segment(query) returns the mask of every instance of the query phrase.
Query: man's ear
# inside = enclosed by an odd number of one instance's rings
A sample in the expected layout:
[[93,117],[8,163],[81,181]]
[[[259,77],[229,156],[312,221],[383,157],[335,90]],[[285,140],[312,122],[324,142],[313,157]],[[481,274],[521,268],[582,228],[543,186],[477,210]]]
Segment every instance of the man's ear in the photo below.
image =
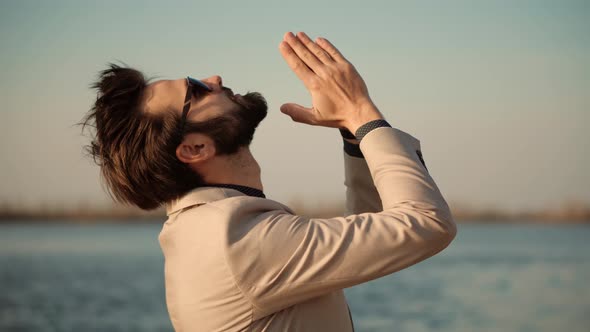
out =
[[200,163],[204,162],[215,156],[216,151],[213,140],[207,136],[199,133],[191,133],[186,135],[181,143],[176,150],[176,155],[179,160],[187,164]]

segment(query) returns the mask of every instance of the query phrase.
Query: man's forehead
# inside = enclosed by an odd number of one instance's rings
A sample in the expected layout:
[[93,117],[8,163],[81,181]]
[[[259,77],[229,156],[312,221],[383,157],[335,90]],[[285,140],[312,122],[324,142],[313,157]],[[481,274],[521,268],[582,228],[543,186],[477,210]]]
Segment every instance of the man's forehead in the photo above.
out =
[[146,88],[144,96],[144,109],[148,112],[156,112],[164,110],[181,108],[184,100],[184,95],[186,91],[186,79],[177,79],[175,80],[161,80],[150,83]]

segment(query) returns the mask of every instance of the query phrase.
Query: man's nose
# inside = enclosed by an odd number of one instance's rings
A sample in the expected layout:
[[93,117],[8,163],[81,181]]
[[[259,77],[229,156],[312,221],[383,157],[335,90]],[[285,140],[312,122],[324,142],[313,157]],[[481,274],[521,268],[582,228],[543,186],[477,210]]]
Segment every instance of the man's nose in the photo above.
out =
[[220,89],[222,86],[222,79],[221,77],[217,75],[214,75],[202,80],[206,83],[213,89]]

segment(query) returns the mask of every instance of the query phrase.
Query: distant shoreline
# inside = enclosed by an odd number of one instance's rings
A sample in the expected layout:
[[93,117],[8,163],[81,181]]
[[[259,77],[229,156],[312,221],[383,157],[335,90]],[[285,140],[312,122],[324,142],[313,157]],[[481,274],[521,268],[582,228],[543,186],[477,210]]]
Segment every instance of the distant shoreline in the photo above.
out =
[[[146,212],[135,208],[120,206],[114,206],[110,208],[91,208],[79,207],[68,210],[64,209],[22,209],[0,207],[0,223],[54,223],[95,224],[134,223],[140,222],[155,223],[163,223],[167,218],[164,208]],[[532,211],[510,212],[494,209],[481,209],[465,208],[458,204],[451,204],[454,219],[460,223],[496,224],[590,224],[590,208],[580,204],[569,203],[557,209],[549,209],[541,211]],[[292,203],[292,208],[299,214],[310,217],[326,218],[346,215],[342,204],[324,204],[314,208],[298,203]]]
[[[142,217],[116,218],[81,219],[73,219],[63,218],[49,219],[41,217],[37,218],[18,218],[10,219],[2,217],[0,220],[0,225],[30,224],[31,225],[49,224],[62,225],[121,225],[144,224],[162,224],[166,221],[167,217]],[[590,220],[560,220],[556,219],[538,220],[531,219],[523,220],[484,220],[486,219],[476,220],[455,218],[455,221],[459,224],[486,225],[590,225]]]

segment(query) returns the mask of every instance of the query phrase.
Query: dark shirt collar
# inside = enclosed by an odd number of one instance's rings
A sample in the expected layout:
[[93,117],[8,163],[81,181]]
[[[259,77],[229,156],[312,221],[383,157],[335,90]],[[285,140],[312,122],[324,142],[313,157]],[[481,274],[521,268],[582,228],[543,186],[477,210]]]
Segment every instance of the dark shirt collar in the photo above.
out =
[[245,186],[230,184],[206,184],[202,186],[205,187],[212,187],[227,188],[236,190],[241,192],[246,195],[255,197],[266,198],[266,197],[262,191],[258,189]]

